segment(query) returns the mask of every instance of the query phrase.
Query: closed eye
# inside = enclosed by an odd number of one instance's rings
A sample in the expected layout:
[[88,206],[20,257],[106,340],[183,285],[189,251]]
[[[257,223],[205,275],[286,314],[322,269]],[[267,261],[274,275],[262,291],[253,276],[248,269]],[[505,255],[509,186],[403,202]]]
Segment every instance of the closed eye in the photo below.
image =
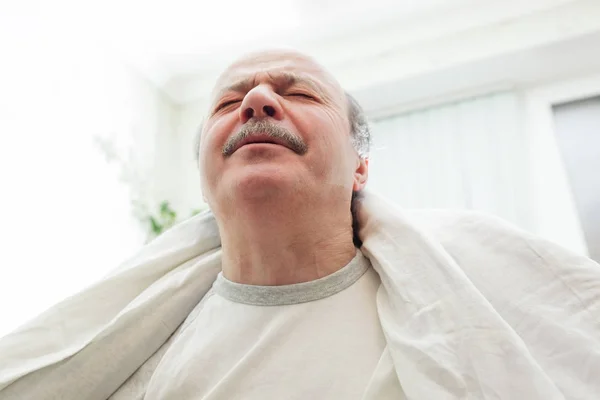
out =
[[238,99],[236,100],[232,100],[224,102],[220,104],[216,107],[215,111],[219,111],[231,105],[241,102],[242,101]]
[[292,92],[294,93],[289,93],[285,95],[287,96],[300,97],[312,100],[316,99],[314,97],[308,94],[304,93],[296,92]]

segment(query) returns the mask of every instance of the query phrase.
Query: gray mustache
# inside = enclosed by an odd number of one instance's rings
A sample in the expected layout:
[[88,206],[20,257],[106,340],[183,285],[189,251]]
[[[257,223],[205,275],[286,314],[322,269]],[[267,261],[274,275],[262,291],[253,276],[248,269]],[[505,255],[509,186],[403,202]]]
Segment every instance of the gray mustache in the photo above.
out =
[[231,155],[239,142],[253,135],[264,134],[270,137],[283,140],[294,152],[301,155],[306,153],[308,149],[304,141],[296,135],[285,129],[265,120],[256,120],[258,121],[245,123],[238,132],[229,138],[223,147],[222,154],[227,157]]

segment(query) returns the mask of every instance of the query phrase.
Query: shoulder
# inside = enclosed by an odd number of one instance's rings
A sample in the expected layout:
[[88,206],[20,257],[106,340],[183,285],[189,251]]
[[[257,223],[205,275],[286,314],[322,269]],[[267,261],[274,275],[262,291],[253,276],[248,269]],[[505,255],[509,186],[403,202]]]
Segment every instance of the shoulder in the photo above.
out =
[[512,277],[543,274],[557,279],[571,280],[564,277],[574,271],[590,273],[597,279],[600,268],[597,263],[583,255],[576,254],[556,244],[524,230],[498,217],[478,211],[412,210],[406,213],[413,223],[442,245],[447,252],[468,272],[473,272],[496,275],[511,271]]
[[484,250],[490,255],[500,255],[500,253],[516,255],[531,255],[536,252],[543,253],[552,247],[567,252],[558,245],[551,243],[496,216],[479,211],[459,210],[407,210],[406,215],[414,224],[444,246],[448,251],[472,251],[478,253]]
[[416,223],[432,229],[458,228],[465,229],[476,229],[482,227],[487,227],[497,229],[509,229],[519,230],[506,221],[491,214],[479,211],[469,210],[455,210],[433,209],[409,209],[404,211],[408,217]]
[[480,211],[460,210],[456,211],[450,210],[412,210],[408,212],[414,224],[427,231],[437,239],[451,245],[458,239],[469,242],[474,242],[481,246],[498,248],[513,252],[524,251],[544,253],[553,252],[574,255],[572,251],[558,244],[548,240],[534,233],[517,226],[513,223],[494,215]]

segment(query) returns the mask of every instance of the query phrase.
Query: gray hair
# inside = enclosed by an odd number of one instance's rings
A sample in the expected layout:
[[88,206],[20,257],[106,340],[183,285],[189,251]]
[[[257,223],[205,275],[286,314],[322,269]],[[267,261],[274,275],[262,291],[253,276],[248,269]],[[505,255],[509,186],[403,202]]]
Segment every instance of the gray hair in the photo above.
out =
[[[360,158],[365,159],[369,156],[371,141],[371,134],[369,124],[363,109],[355,98],[347,92],[345,93],[348,109],[348,117],[350,128],[351,143],[357,152]],[[202,128],[202,124],[196,136],[194,146],[195,158],[198,162],[199,150]]]
[[360,157],[364,159],[369,156],[371,141],[371,134],[369,124],[363,109],[355,98],[347,92],[345,92],[348,105],[348,117],[350,125],[351,142]]

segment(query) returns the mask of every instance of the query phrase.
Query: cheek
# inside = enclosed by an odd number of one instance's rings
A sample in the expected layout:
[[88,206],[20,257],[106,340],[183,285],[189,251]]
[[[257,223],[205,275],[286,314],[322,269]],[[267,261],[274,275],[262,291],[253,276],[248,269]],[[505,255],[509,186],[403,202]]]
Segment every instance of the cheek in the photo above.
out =
[[322,176],[326,176],[337,181],[341,180],[352,179],[353,173],[352,157],[353,153],[353,149],[351,144],[346,120],[337,113],[331,111],[319,110],[304,114],[304,118],[298,119],[299,123],[298,127],[305,136],[308,142],[313,158],[310,163],[313,167],[316,174]]
[[216,183],[217,178],[219,174],[219,170],[222,166],[223,160],[221,154],[223,145],[227,139],[232,128],[233,123],[225,118],[222,118],[207,125],[201,137],[200,141],[198,159],[198,165],[200,172],[201,183],[203,192],[209,191]]
[[207,146],[206,139],[202,137],[202,142],[200,143],[198,161],[198,166],[200,179],[200,183],[201,191],[207,200],[210,194],[212,186],[214,186],[214,178],[213,178],[215,174],[211,167],[211,164],[209,154],[207,150]]
[[351,148],[350,139],[346,120],[337,113],[332,111],[330,112],[323,112],[323,113],[318,120],[320,125],[318,131],[317,129],[318,135],[315,139],[319,141],[320,147],[327,152],[327,157],[333,160],[338,164],[347,158],[349,148]]
[[313,147],[319,151],[324,150],[329,151],[341,147],[344,140],[349,140],[346,131],[345,122],[337,113],[332,110],[324,109],[316,109],[312,107],[306,110],[295,118],[296,125],[308,142],[308,145]]
[[210,166],[213,161],[214,157],[213,153],[215,153],[210,149],[214,148],[214,138],[209,135],[203,134],[200,141],[198,159],[198,164],[203,180],[206,174],[210,172]]
[[215,158],[220,160],[221,156],[222,148],[232,132],[236,129],[236,119],[234,113],[230,113],[228,114],[210,121],[202,135],[199,150],[199,155],[201,159],[201,162],[211,163],[215,161]]
[[201,139],[207,143],[207,148],[209,151],[217,146],[220,150],[230,134],[236,127],[237,120],[235,111],[222,116],[211,119]]

